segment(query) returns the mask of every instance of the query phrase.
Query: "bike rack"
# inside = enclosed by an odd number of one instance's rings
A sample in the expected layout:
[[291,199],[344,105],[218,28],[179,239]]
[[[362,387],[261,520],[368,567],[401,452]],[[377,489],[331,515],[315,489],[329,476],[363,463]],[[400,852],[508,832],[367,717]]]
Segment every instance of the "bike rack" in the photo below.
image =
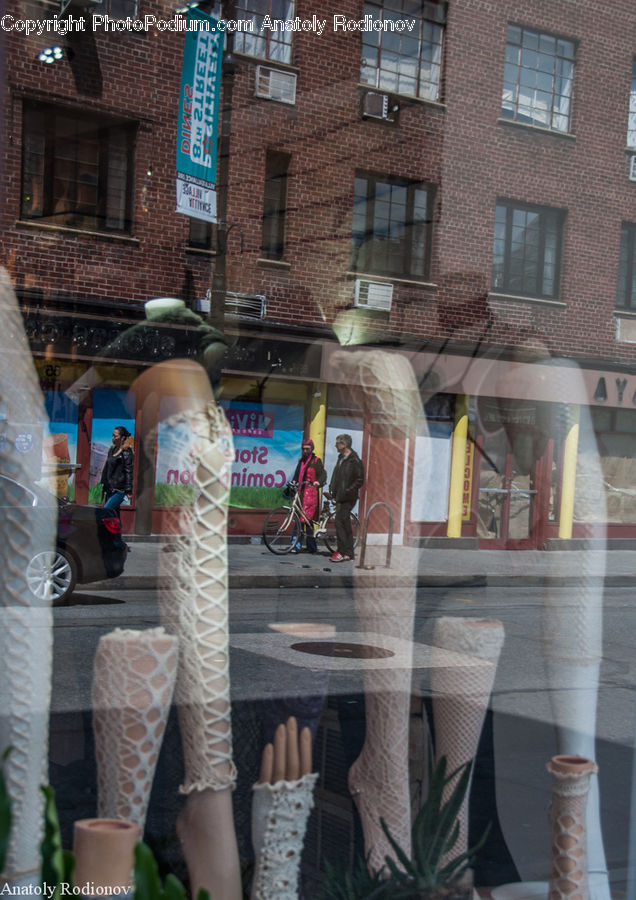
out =
[[392,508],[385,502],[381,501],[377,501],[371,505],[367,512],[364,521],[361,545],[360,561],[357,568],[365,568],[364,564],[366,549],[369,519],[371,514],[376,507],[383,507],[388,511],[389,517],[389,526],[387,550],[385,563],[385,567],[389,568],[391,559],[392,547],[394,518]]

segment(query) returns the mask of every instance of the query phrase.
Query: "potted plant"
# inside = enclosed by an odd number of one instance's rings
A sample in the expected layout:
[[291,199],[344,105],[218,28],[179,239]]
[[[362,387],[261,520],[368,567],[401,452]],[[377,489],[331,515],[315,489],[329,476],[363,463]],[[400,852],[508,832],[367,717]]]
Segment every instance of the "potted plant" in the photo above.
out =
[[[429,784],[428,795],[412,826],[412,858],[408,857],[393,838],[384,820],[379,820],[396,857],[385,856],[386,866],[376,871],[360,864],[351,872],[335,869],[327,864],[326,871],[327,875],[320,896],[321,900],[381,900],[385,898],[404,900],[469,900],[472,893],[472,875],[471,866],[488,835],[489,826],[478,843],[463,853],[453,856],[452,852],[459,835],[458,815],[470,783],[472,763],[468,761],[449,775],[446,774],[446,758],[442,757],[436,765],[429,767]],[[443,797],[448,785],[453,787]]]

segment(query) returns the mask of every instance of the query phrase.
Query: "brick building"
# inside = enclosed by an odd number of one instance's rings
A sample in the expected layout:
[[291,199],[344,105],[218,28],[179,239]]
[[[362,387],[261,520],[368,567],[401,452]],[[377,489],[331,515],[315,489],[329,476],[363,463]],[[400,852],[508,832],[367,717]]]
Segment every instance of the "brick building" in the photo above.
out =
[[[395,509],[397,540],[462,536],[475,545],[541,547],[609,523],[612,538],[631,538],[636,520],[631,435],[636,428],[634,357],[636,192],[634,104],[636,27],[628,0],[616,3],[602,33],[593,3],[568,0],[557,7],[507,0],[495,9],[480,2],[345,2],[314,7],[299,0],[268,11],[300,25],[287,33],[262,25],[266,8],[241,0],[232,15],[254,26],[233,34],[234,65],[224,79],[226,114],[230,123],[226,226],[218,236],[208,224],[175,213],[174,164],[183,35],[160,24],[175,20],[175,9],[164,3],[108,3],[65,11],[87,20],[84,32],[26,34],[20,20],[53,21],[54,6],[26,0],[5,20],[6,76],[2,257],[18,293],[57,431],[69,434],[78,500],[89,499],[103,448],[98,425],[124,416],[134,425],[139,413],[123,400],[148,351],[128,355],[79,407],[62,398],[109,341],[140,317],[145,299],[174,295],[199,312],[215,272],[225,278],[225,327],[232,344],[224,362],[223,397],[236,419],[237,458],[232,526],[236,533],[259,532],[262,514],[292,471],[301,434],[310,431],[332,465],[331,436],[348,429],[370,464],[363,513],[374,499],[374,453],[361,409],[352,408],[333,365],[334,331],[343,344],[378,344],[409,355],[428,412],[426,428],[415,425],[404,464],[406,489]],[[576,501],[577,455],[568,441],[574,430],[601,436],[607,515]],[[124,512],[129,530],[163,530],[170,487],[187,484],[187,474],[175,472],[166,456],[157,460],[154,510]],[[260,413],[273,417],[269,432],[240,427],[239,418]],[[113,22],[155,15],[155,24],[116,30]],[[422,491],[416,482],[422,466],[435,469],[434,485]],[[57,41],[63,57],[49,64],[37,58]],[[107,9],[112,25],[92,27],[92,15]],[[519,444],[533,444],[521,464]],[[368,31],[350,24],[368,16]]]

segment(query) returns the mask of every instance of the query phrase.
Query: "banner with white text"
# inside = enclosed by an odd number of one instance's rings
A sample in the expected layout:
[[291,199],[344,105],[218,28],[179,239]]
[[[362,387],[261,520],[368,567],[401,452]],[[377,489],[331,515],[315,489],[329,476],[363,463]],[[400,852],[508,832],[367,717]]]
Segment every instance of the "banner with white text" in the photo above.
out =
[[216,222],[217,147],[222,58],[224,35],[215,18],[196,9],[191,9],[188,14],[185,38],[179,105],[177,140],[177,211],[191,217],[211,222]]

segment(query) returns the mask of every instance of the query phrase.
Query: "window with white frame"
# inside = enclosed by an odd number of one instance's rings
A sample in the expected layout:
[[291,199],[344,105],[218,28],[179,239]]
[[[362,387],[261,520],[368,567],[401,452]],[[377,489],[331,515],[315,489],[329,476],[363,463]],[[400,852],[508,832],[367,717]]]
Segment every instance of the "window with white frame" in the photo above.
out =
[[132,192],[135,124],[92,114],[85,109],[79,110],[29,102],[25,102],[23,116],[23,147],[21,216],[25,219],[36,219],[46,223],[99,231],[130,232],[132,227]]
[[493,255],[492,288],[497,292],[552,300],[558,298],[564,216],[563,210],[526,204],[507,200],[498,200],[496,210]]
[[388,276],[404,276],[427,277],[429,272],[433,208],[435,189],[432,185],[372,174],[357,174],[354,184],[354,202],[352,240],[352,270]]
[[[433,100],[439,99],[444,26],[446,19],[446,4],[427,0],[376,0],[364,4],[364,15],[370,15],[374,27],[362,33],[361,82],[381,90]],[[408,23],[413,23],[412,29],[408,27]]]
[[513,24],[508,25],[501,116],[522,123],[567,133],[570,128],[573,81],[576,47],[573,41]]
[[252,23],[252,30],[237,31],[234,35],[234,50],[247,55],[287,64],[291,63],[291,32],[275,27],[277,21],[290,20],[294,18],[294,0],[237,0],[234,16],[236,20],[245,20]]
[[636,149],[636,58],[633,59],[632,66],[632,72],[630,94],[627,139],[627,146]]
[[621,231],[621,237],[617,291],[617,308],[636,312],[636,223],[623,223]]

